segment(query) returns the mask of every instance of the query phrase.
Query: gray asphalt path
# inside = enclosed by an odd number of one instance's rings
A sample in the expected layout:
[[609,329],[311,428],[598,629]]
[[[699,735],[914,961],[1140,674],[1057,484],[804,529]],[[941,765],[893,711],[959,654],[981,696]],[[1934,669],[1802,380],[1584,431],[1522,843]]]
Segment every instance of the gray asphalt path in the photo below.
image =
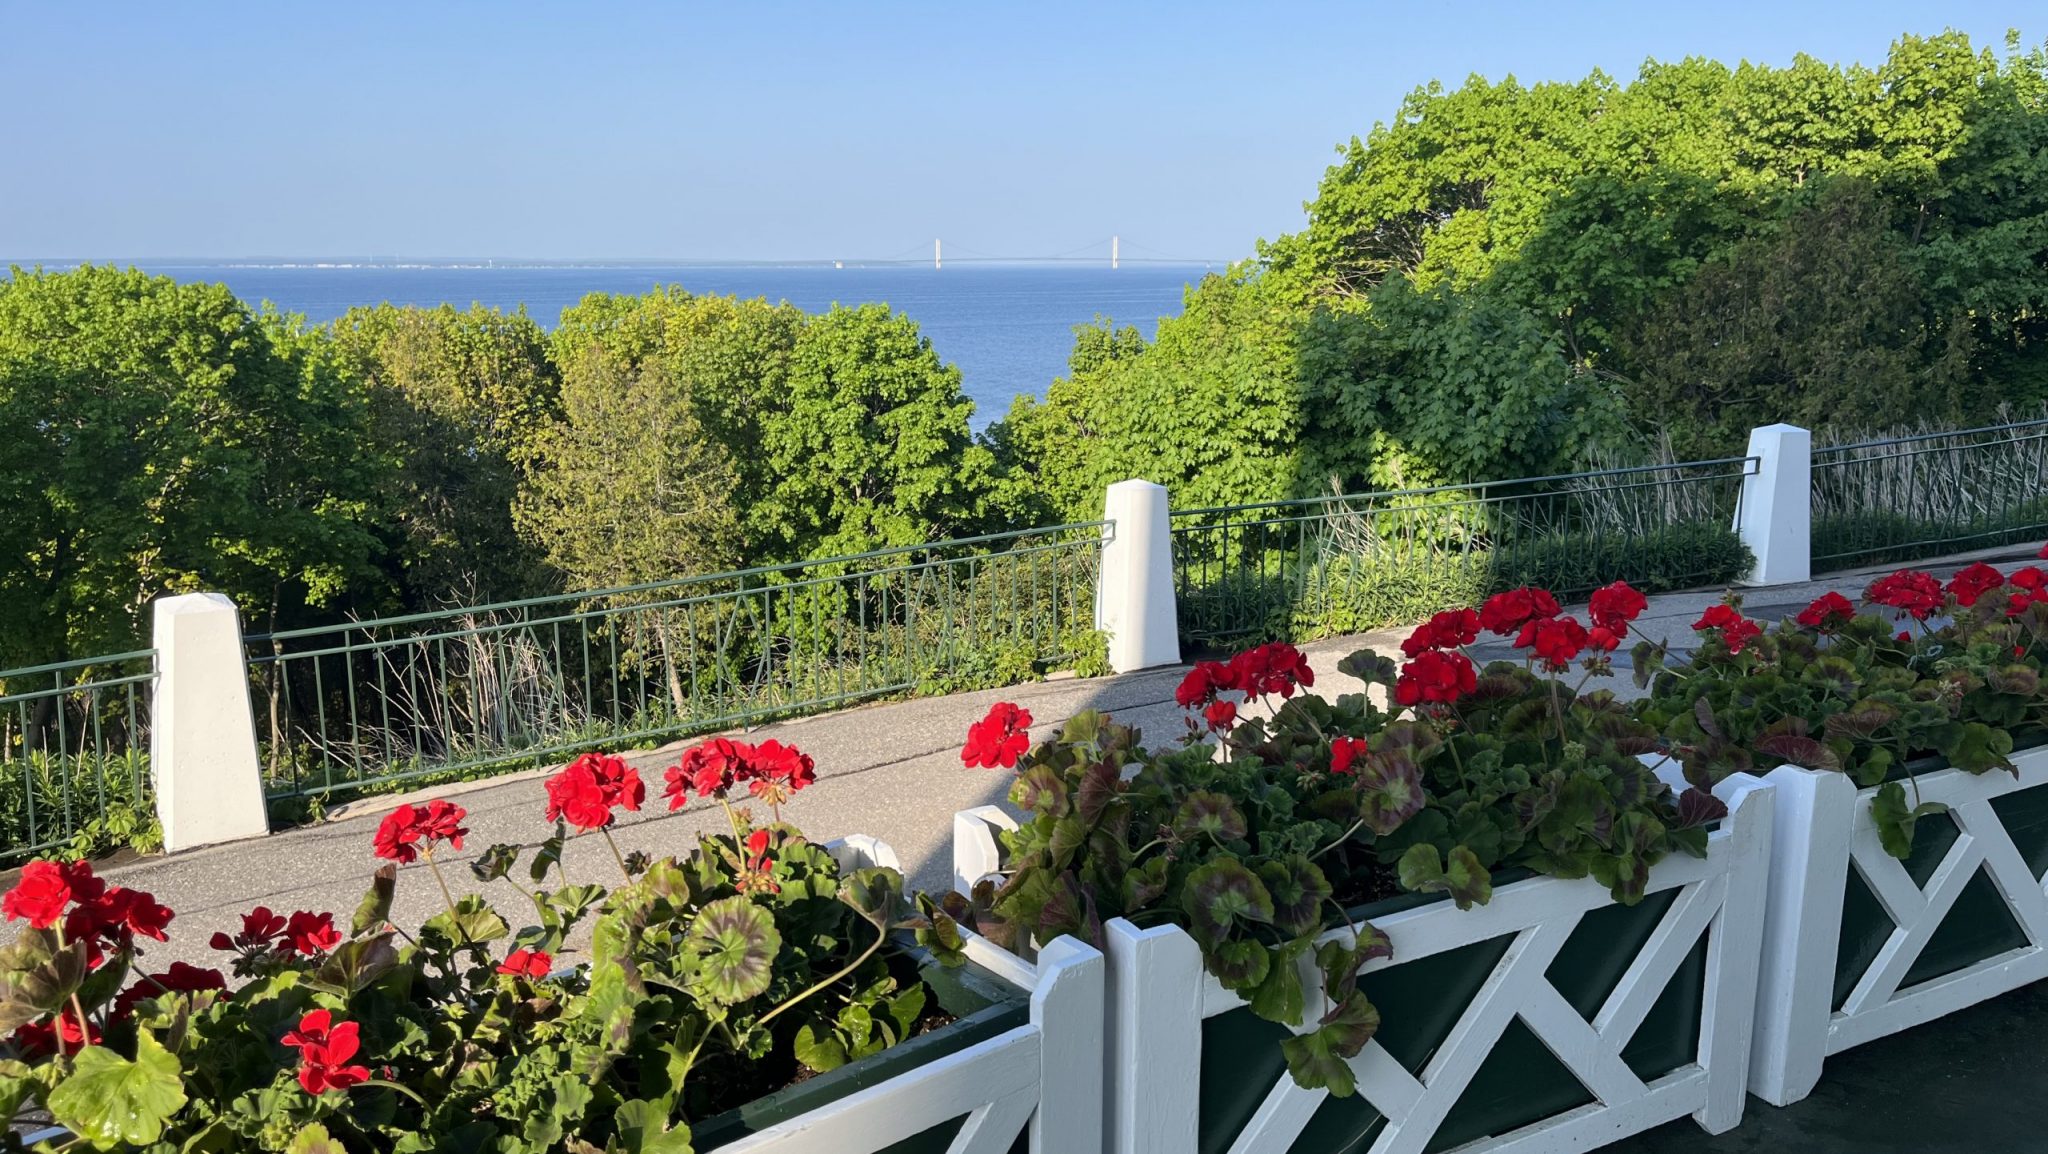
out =
[[[784,814],[819,841],[862,832],[894,846],[914,886],[937,891],[949,885],[951,816],[958,809],[1004,800],[1009,773],[964,768],[957,754],[967,726],[997,700],[1012,700],[1033,712],[1035,738],[1044,738],[1073,713],[1093,707],[1142,727],[1149,743],[1171,740],[1183,730],[1182,714],[1171,699],[1185,666],[1098,679],[1061,679],[1003,689],[876,705],[761,727],[747,736],[795,744],[815,758],[820,780],[797,797]],[[147,964],[220,962],[205,944],[214,930],[236,931],[241,913],[261,904],[278,911],[331,911],[345,923],[378,863],[370,849],[381,815],[403,800],[449,797],[469,809],[467,848],[441,862],[456,892],[482,891],[517,926],[526,900],[509,885],[476,886],[465,863],[493,842],[532,844],[545,837],[543,773],[529,773],[412,795],[377,798],[348,807],[322,823],[259,839],[112,866],[103,872],[118,884],[149,891],[177,912],[169,943],[151,946]],[[677,747],[633,753],[651,794],[641,813],[625,815],[613,833],[622,848],[660,855],[687,853],[699,833],[725,829],[725,818],[715,805],[695,804],[676,814],[665,811],[660,770],[674,760]],[[1695,643],[1689,624],[1722,594],[1720,590],[1654,596],[1638,628],[1685,648]],[[1364,645],[1395,654],[1405,628],[1305,645],[1317,674],[1317,691],[1332,695],[1361,688],[1334,669],[1341,658]],[[1829,588],[1859,594],[1868,575],[1846,574],[1806,585],[1747,591],[1746,610],[1758,619],[1789,615]],[[440,910],[442,898],[423,862],[402,869],[393,920],[406,927]],[[574,881],[614,882],[619,872],[601,836],[573,838],[563,865]],[[1505,643],[1489,638],[1479,647],[1481,660],[1516,656]],[[1612,688],[1634,697],[1623,648]],[[1932,568],[1945,573],[1974,558],[1958,557]]]

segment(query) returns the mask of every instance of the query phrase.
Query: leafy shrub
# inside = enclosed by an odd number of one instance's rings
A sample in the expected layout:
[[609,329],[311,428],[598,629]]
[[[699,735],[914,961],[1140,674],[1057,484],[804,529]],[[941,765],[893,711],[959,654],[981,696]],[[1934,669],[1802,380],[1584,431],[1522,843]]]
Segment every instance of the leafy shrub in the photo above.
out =
[[[910,918],[900,876],[886,868],[846,869],[779,819],[761,827],[727,807],[731,834],[705,838],[683,859],[617,855],[621,885],[569,881],[560,859],[569,832],[609,834],[617,809],[638,809],[646,793],[637,773],[615,758],[590,755],[547,782],[554,831],[514,882],[521,847],[493,845],[470,865],[479,880],[504,879],[528,894],[535,921],[517,931],[479,896],[453,897],[434,850],[462,847],[464,811],[444,801],[395,809],[377,830],[376,854],[389,860],[353,918],[339,927],[329,912],[251,910],[240,933],[213,937],[244,984],[230,993],[221,972],[182,965],[145,975],[138,939],[164,940],[173,914],[148,895],[106,886],[86,864],[33,863],[4,902],[7,917],[31,922],[0,958],[0,1113],[35,1104],[96,1150],[226,1149],[312,1152],[487,1149],[511,1152],[631,1150],[688,1154],[690,1125],[810,1072],[827,1070],[900,1042],[932,1019],[930,989],[892,929],[915,926],[936,943],[958,940],[946,922]],[[721,801],[740,784],[775,811],[813,778],[809,758],[774,741],[755,746],[718,739],[690,751],[667,773],[673,806],[695,793]],[[388,923],[401,864],[424,859],[447,900],[445,910],[409,934]],[[589,967],[560,970],[553,960],[579,922],[595,918]]]
[[[1562,616],[1548,593],[1520,589],[1489,601],[1484,615],[1468,610],[1441,613],[1404,644],[1405,665],[1363,650],[1340,667],[1386,690],[1392,711],[1360,693],[1327,700],[1298,691],[1314,674],[1294,647],[1277,642],[1195,667],[1175,695],[1190,714],[1179,744],[1148,751],[1136,730],[1092,711],[1076,715],[1051,739],[1029,750],[1028,716],[1005,702],[970,730],[965,762],[1017,770],[1009,798],[1027,817],[1005,840],[1007,877],[945,902],[947,911],[1014,950],[1067,933],[1099,943],[1108,918],[1180,925],[1196,940],[1208,971],[1267,1020],[1300,1027],[1306,999],[1299,966],[1312,959],[1335,1007],[1317,1026],[1282,1043],[1295,1080],[1345,1096],[1353,1090],[1352,1058],[1371,1037],[1382,1015],[1356,986],[1360,966],[1391,951],[1386,937],[1364,920],[1373,901],[1404,891],[1447,894],[1462,908],[1489,900],[1496,871],[1525,868],[1561,877],[1593,877],[1623,903],[1641,900],[1651,865],[1674,850],[1705,853],[1705,824],[1726,812],[1712,795],[1693,790],[1681,802],[1634,755],[1654,748],[1657,735],[1602,690],[1584,694],[1556,678],[1576,664],[1597,675],[1644,600],[1618,583],[1594,602],[1594,631]],[[1529,647],[1528,666],[1498,661],[1480,672],[1463,652],[1483,626]],[[1271,717],[1239,717],[1243,702],[1280,700]],[[1351,935],[1317,943],[1331,926],[1349,926]]]

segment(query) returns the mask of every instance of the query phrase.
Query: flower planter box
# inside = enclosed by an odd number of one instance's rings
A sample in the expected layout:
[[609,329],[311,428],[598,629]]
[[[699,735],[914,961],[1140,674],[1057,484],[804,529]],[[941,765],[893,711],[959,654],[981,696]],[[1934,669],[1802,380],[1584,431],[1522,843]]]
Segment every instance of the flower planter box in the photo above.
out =
[[2048,897],[2042,886],[2048,863],[2048,747],[2013,755],[2019,774],[1942,769],[1917,775],[1918,799],[1949,805],[1948,813],[1920,818],[1910,859],[1901,862],[1883,850],[1870,811],[1876,788],[1861,789],[1840,773],[1783,766],[1765,776],[1779,791],[1751,1082],[1752,1092],[1779,1106],[1802,1099],[1814,1089],[1827,1056],[1948,1014],[2048,976]]
[[[1278,1044],[1286,1029],[1264,1021],[1204,971],[1195,941],[1175,926],[1140,930],[1121,919],[1109,923],[1109,1139],[1118,1154],[1316,1154],[1335,1150],[1422,1154],[1445,1151],[1584,1151],[1689,1114],[1712,1133],[1736,1126],[1743,1111],[1772,820],[1772,788],[1751,778],[1720,790],[1732,813],[1710,836],[1708,858],[1672,857],[1654,867],[1643,903],[1617,906],[1597,882],[1540,877],[1499,885],[1489,904],[1462,912],[1445,901],[1410,897],[1359,910],[1392,939],[1394,958],[1368,964],[1360,983],[1382,1014],[1382,1028],[1352,1063],[1359,1091],[1346,1099],[1298,1087],[1288,1073]],[[956,884],[971,884],[997,867],[991,826],[1008,825],[1008,816],[986,807],[956,817]],[[1305,967],[1306,1029],[1325,1008],[1315,972]]]
[[[1100,951],[1067,937],[1048,945],[1033,966],[969,933],[966,967],[925,971],[941,1005],[970,1011],[939,1029],[692,1126],[694,1149],[739,1154],[1097,1154],[1102,1148],[1101,1100],[1105,963]],[[901,869],[892,849],[873,838],[851,837],[828,845],[844,868],[878,865]]]

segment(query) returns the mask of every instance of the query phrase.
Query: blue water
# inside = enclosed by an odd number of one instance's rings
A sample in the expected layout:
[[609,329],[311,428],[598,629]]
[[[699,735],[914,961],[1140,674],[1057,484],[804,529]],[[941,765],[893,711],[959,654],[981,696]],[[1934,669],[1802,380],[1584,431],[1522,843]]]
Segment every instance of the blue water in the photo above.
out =
[[331,320],[353,306],[380,303],[423,305],[479,303],[509,309],[523,305],[541,324],[553,327],[563,309],[590,292],[642,293],[657,284],[675,284],[693,292],[784,300],[812,312],[836,303],[883,302],[915,319],[941,358],[961,369],[964,390],[976,403],[976,426],[1002,417],[1017,394],[1041,394],[1053,378],[1064,374],[1075,327],[1102,316],[1139,327],[1150,339],[1159,318],[1180,312],[1183,288],[1203,275],[1203,266],[1165,265],[1032,267],[991,265],[850,267],[685,265],[472,267],[383,265],[345,267],[144,263],[144,269],[183,281],[222,282],[250,304],[266,300],[315,322]]

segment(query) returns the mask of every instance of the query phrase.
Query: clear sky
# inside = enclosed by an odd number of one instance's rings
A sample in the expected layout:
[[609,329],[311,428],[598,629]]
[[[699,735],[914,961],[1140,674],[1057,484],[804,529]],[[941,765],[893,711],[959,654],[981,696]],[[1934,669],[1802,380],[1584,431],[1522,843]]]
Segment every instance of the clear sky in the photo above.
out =
[[1827,60],[1877,62],[1897,34],[1957,27],[2000,52],[2007,27],[2048,36],[2048,7],[2031,2],[1857,2],[1581,3],[981,3],[428,3],[70,4],[0,1],[0,259],[306,256],[759,259],[894,256],[942,237],[959,255],[1057,255],[1121,233],[1128,254],[1229,258],[1296,226],[1334,147],[1394,112],[1405,92],[1433,78],[1576,79],[1597,66],[1627,79],[1647,56],[1784,62],[1801,50]]

